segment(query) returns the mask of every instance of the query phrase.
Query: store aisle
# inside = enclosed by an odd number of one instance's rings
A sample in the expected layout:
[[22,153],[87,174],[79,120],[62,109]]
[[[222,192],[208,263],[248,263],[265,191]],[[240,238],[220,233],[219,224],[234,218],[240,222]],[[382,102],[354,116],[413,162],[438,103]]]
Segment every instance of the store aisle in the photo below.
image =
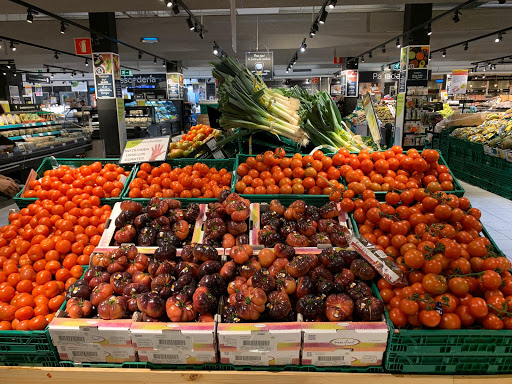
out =
[[470,199],[472,206],[479,208],[482,212],[482,216],[481,220],[491,236],[498,246],[508,257],[512,259],[512,201],[459,180],[466,192],[464,196]]

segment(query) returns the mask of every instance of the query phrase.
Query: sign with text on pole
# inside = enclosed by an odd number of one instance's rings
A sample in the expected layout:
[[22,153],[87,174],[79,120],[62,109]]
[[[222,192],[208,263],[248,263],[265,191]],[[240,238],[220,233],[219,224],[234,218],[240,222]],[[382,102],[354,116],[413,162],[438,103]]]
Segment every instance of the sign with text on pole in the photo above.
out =
[[120,70],[119,55],[109,52],[107,53],[93,53],[93,64],[95,83],[96,99],[106,98],[111,98],[122,97],[121,88],[121,79]]
[[345,82],[346,80],[345,88],[345,92],[344,96],[349,97],[358,97],[358,88],[359,74],[357,70],[346,70],[345,73]]
[[76,38],[74,39],[75,47],[75,51],[77,55],[91,55],[92,53],[92,49],[91,38]]
[[452,70],[451,83],[451,89],[453,94],[466,94],[467,90],[468,74],[469,70]]
[[179,73],[166,73],[167,91],[167,98],[170,99],[175,99],[173,100],[179,99],[179,100],[183,99],[183,74]]
[[419,45],[415,46],[407,46],[407,81],[408,85],[422,86],[426,86],[428,81],[428,69],[430,50],[430,45]]
[[264,80],[272,80],[273,76],[273,67],[274,63],[273,58],[273,54],[272,50],[267,52],[246,52],[246,65],[252,73],[257,74]]
[[125,147],[119,162],[121,164],[132,164],[146,162],[151,162],[166,161],[171,136],[162,136],[162,137],[158,137],[143,139],[128,140]]
[[373,106],[371,99],[370,93],[367,92],[363,100],[363,107],[368,125],[371,134],[374,142],[377,146],[380,151],[380,143],[381,139],[380,130],[376,115]]

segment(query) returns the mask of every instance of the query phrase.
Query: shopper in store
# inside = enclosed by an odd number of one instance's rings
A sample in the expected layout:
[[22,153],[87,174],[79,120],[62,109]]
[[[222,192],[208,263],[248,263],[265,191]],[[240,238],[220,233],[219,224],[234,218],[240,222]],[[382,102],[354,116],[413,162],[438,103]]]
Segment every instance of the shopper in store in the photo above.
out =
[[3,175],[0,175],[0,194],[4,195],[5,197],[10,198],[14,197],[19,191],[19,187],[17,183],[11,178],[7,177]]

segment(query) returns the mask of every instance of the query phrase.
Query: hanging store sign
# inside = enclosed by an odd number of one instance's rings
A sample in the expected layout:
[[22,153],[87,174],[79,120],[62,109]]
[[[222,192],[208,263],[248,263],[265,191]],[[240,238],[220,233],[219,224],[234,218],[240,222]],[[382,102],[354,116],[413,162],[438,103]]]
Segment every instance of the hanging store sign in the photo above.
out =
[[346,84],[345,87],[345,96],[348,97],[358,97],[358,90],[359,74],[357,70],[346,70],[345,73]]
[[468,74],[469,70],[452,70],[451,83],[451,90],[453,94],[466,94],[467,90]]
[[374,142],[380,150],[380,144],[381,138],[379,126],[377,121],[377,117],[375,113],[371,99],[369,91],[363,99],[363,107],[370,132],[372,136]]
[[409,85],[420,86],[426,86],[429,78],[428,65],[429,63],[430,47],[429,45],[420,45],[416,46],[407,46],[407,81]]
[[96,99],[115,98],[115,85],[113,73],[113,53],[95,53],[93,56],[93,65],[95,81],[96,95]]
[[121,76],[124,77],[133,76],[133,71],[129,69],[122,69],[120,70],[121,72]]
[[171,100],[179,100],[183,99],[183,73],[166,73],[167,93],[167,98]]
[[141,88],[149,86],[152,88],[158,88],[165,87],[166,78],[166,74],[151,74],[147,75],[126,76],[122,75],[121,79],[121,83],[123,87]]
[[48,77],[38,75],[26,74],[25,76],[25,80],[26,82],[37,83],[48,83],[50,82],[50,78]]
[[273,58],[273,52],[246,52],[246,65],[252,73],[257,74],[265,81],[268,80],[272,80],[273,76],[273,67],[274,63]]

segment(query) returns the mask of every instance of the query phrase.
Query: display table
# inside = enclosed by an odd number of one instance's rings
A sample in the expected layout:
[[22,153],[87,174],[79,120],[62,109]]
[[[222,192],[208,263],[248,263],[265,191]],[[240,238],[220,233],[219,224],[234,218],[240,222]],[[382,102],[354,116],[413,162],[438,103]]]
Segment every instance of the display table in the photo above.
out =
[[0,367],[0,382],[4,384],[43,383],[60,383],[67,384],[71,381],[77,384],[97,382],[114,384],[119,383],[127,384],[134,383],[150,383],[154,384],[163,383],[167,384],[192,382],[199,383],[208,383],[237,384],[243,382],[248,384],[255,383],[262,383],[274,381],[280,384],[295,384],[299,381],[303,384],[331,384],[336,382],[364,384],[403,384],[414,382],[416,384],[469,384],[474,383],[501,384],[512,383],[512,375],[476,376],[448,376],[406,375],[376,374],[337,373],[301,372],[236,371],[206,371],[198,373],[200,371],[174,371],[139,369],[80,368],[13,367]]

